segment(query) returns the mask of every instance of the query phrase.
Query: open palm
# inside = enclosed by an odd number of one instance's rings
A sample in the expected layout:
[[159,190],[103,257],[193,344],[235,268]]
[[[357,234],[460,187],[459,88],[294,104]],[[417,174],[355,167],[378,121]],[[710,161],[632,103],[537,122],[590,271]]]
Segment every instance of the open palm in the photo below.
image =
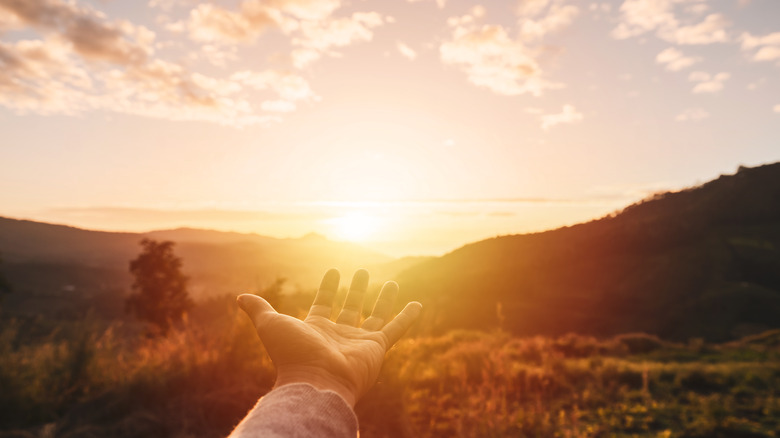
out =
[[334,300],[339,284],[339,273],[334,268],[326,273],[308,315],[303,321],[277,312],[262,298],[249,294],[238,296],[239,304],[252,319],[259,335],[277,369],[277,386],[301,382],[311,384],[319,389],[328,389],[337,392],[352,405],[372,386],[378,375],[386,352],[409,328],[421,311],[421,305],[416,302],[410,303],[393,319],[392,310],[399,289],[395,282],[386,282],[382,289],[370,316],[360,325],[363,300],[368,284],[368,273],[364,270],[356,271],[344,304],[335,322],[331,321]]

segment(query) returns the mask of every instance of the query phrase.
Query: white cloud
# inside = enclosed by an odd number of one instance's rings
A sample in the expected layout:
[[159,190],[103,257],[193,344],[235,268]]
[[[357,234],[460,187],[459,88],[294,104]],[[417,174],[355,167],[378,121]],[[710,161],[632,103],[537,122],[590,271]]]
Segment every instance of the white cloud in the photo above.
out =
[[[155,34],[144,27],[120,20],[112,21],[100,12],[60,0],[32,2],[0,1],[0,12],[12,15],[19,24],[42,34],[41,40],[24,40],[11,43],[0,42],[0,105],[20,113],[33,112],[41,114],[77,114],[93,110],[103,110],[171,120],[192,120],[239,126],[278,120],[278,116],[258,115],[251,102],[263,102],[254,87],[240,82],[193,72],[181,65],[156,58],[154,54]],[[276,95],[270,98],[292,101],[315,98],[306,81],[272,71],[263,92]],[[216,56],[205,45],[204,56]]]
[[339,56],[333,49],[347,46],[360,41],[369,41],[374,37],[372,29],[392,20],[392,17],[385,17],[375,12],[357,12],[345,17],[334,18],[332,14],[341,6],[341,0],[242,0],[236,12],[211,4],[202,4],[191,10],[187,26],[191,38],[195,40],[228,45],[239,43],[252,43],[267,30],[277,30],[290,38],[290,42],[293,47],[288,58],[294,67],[300,69],[305,68],[326,55]]
[[85,59],[123,64],[142,64],[153,52],[154,33],[145,27],[133,25],[125,21],[108,22],[101,14],[91,9],[76,6],[72,3],[67,3],[61,0],[54,0],[34,2],[5,0],[0,2],[0,10],[7,16],[11,16],[16,25],[25,25],[50,35],[55,35],[71,44],[73,51]]
[[721,14],[710,14],[701,22],[695,25],[687,26],[683,26],[673,29],[662,29],[659,36],[667,41],[682,45],[702,45],[730,41],[726,29],[731,23]]
[[754,36],[749,33],[743,33],[740,37],[742,50],[747,52],[755,49],[759,49],[752,55],[752,60],[758,62],[780,60],[780,31],[760,37]]
[[717,93],[723,89],[725,81],[730,78],[730,74],[726,72],[719,73],[713,76],[708,73],[700,71],[690,73],[689,77],[689,81],[698,82],[698,84],[692,90],[693,93]]
[[531,94],[537,96],[545,89],[562,87],[541,78],[542,73],[530,50],[522,41],[511,38],[506,28],[499,25],[479,25],[476,21],[485,14],[484,8],[476,7],[466,16],[449,18],[448,23],[452,29],[452,37],[440,45],[440,58],[444,63],[458,66],[464,70],[470,82],[477,86],[486,88],[498,94],[511,95]]
[[780,47],[771,46],[762,47],[755,55],[754,58],[755,61],[770,61],[780,59]]
[[542,115],[541,117],[543,130],[547,130],[556,125],[564,123],[573,123],[581,121],[584,117],[582,113],[578,112],[573,105],[568,104],[563,106],[562,113]]
[[672,71],[678,71],[687,68],[700,61],[701,59],[697,57],[687,57],[680,51],[673,47],[670,47],[659,53],[656,57],[656,62],[660,64],[664,64],[667,70]]
[[688,108],[681,113],[676,116],[675,120],[680,122],[689,121],[700,121],[710,117],[710,114],[702,108]]
[[408,59],[413,60],[417,57],[417,53],[415,51],[405,44],[400,41],[396,43],[396,46],[398,50],[401,55]]
[[322,20],[331,16],[331,14],[341,6],[341,0],[247,0],[255,5],[274,8],[291,15],[302,20]]
[[753,49],[762,46],[769,45],[776,46],[780,46],[780,32],[777,32],[760,37],[753,36],[749,33],[746,32],[741,35],[740,38],[742,45],[742,49],[747,50]]
[[70,48],[65,44],[54,39],[44,41],[36,40],[24,40],[13,43],[0,43],[0,104],[21,113],[33,112],[44,114],[58,113],[76,114],[92,106],[90,92],[95,86],[86,69],[70,60]]
[[241,12],[233,12],[211,4],[201,4],[191,11],[187,26],[191,37],[196,40],[214,42],[251,42],[265,30],[280,27],[283,19],[278,11],[262,7],[251,7],[255,3],[246,1],[241,6]]
[[[103,13],[71,0],[0,0],[0,31],[12,28],[29,29],[42,34],[44,39],[0,43],[0,104],[18,112],[77,114],[88,110],[106,110],[173,120],[198,120],[238,126],[279,120],[279,116],[271,113],[283,113],[295,110],[299,102],[319,100],[304,78],[296,74],[271,70],[238,72],[227,78],[205,75],[155,56],[155,49],[166,45],[155,42],[156,35],[148,29],[123,20],[111,20]],[[174,33],[186,33],[201,46],[186,56],[187,61],[205,60],[220,68],[238,60],[237,43],[253,43],[262,33],[273,29],[290,40],[291,49],[288,59],[295,68],[302,69],[324,56],[338,56],[334,49],[373,39],[373,29],[391,19],[374,12],[357,12],[345,17],[333,18],[332,14],[342,5],[342,0],[240,0],[237,8],[230,10],[212,3],[202,3],[193,7],[190,0],[148,0],[148,6],[164,11],[157,18],[160,27]],[[168,14],[175,10],[186,11],[185,19],[173,22]]]
[[520,32],[523,39],[527,41],[531,41],[540,39],[549,33],[556,32],[568,27],[573,21],[579,11],[577,7],[572,5],[568,5],[552,4],[545,15],[538,19],[531,19],[536,14],[520,14]]
[[297,48],[299,49],[294,49],[291,53],[291,57],[293,65],[298,69],[302,69],[306,67],[315,61],[321,58],[322,56],[321,52],[311,49]]
[[694,45],[718,43],[730,41],[726,29],[731,23],[721,14],[710,14],[697,24],[683,25],[675,10],[676,6],[682,4],[695,3],[686,8],[684,12],[696,16],[705,11],[700,0],[625,0],[620,8],[621,14],[619,25],[610,33],[615,39],[626,39],[654,31],[659,38],[672,43],[684,45]]
[[640,35],[647,32],[660,28],[677,28],[678,22],[673,13],[673,3],[669,0],[625,0],[620,8],[621,16],[621,20],[617,27],[612,31],[612,36],[617,39],[624,39]]
[[300,28],[302,37],[294,39],[293,43],[299,46],[324,52],[333,47],[343,47],[358,41],[370,41],[373,37],[372,28],[382,25],[384,21],[381,15],[375,12],[364,13],[358,12],[349,17],[319,21],[302,21]]
[[237,11],[233,11],[209,3],[201,4],[191,10],[187,25],[191,37],[196,40],[203,41],[227,43],[247,43],[252,42],[260,35],[267,30],[272,29],[280,30],[284,33],[290,33],[298,29],[305,23],[317,23],[324,25],[331,20],[331,14],[342,5],[340,0],[245,0],[240,3]]

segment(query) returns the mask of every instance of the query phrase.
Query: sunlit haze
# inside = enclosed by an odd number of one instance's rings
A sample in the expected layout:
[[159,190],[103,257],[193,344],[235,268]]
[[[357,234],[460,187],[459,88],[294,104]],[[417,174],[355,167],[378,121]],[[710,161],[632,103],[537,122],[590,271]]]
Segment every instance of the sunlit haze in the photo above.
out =
[[393,256],[443,253],[473,241],[498,235],[544,230],[601,217],[658,191],[684,188],[748,166],[780,160],[780,0],[630,0],[620,1],[534,0],[483,2],[449,0],[387,1],[300,0],[170,0],[128,1],[0,0],[0,216],[67,224],[90,229],[140,231],[184,227],[239,231],[279,237],[298,237],[314,232],[332,239],[354,242]]

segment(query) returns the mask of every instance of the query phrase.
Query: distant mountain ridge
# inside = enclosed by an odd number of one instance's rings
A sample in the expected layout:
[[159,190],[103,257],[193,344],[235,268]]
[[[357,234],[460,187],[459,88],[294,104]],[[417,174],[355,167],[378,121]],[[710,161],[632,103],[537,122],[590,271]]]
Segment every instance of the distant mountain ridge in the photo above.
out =
[[753,168],[741,167],[736,174],[724,176],[697,187],[678,192],[660,194],[628,207],[620,213],[586,223],[539,233],[498,237],[470,244],[441,257],[412,267],[399,277],[403,297],[420,299],[427,309],[421,329],[436,332],[457,328],[479,328],[502,327],[514,333],[551,335],[572,332],[606,335],[640,330],[672,338],[703,337],[714,340],[723,340],[780,326],[780,162]]
[[[383,277],[410,265],[351,243],[331,241],[319,235],[308,235],[300,238],[282,239],[260,235],[185,228],[138,233],[90,231],[73,227],[0,217],[0,255],[3,261],[2,268],[15,291],[7,300],[9,306],[33,308],[32,302],[44,296],[77,302],[77,298],[101,296],[107,302],[113,300],[121,305],[121,298],[129,289],[131,281],[127,265],[140,251],[139,242],[144,238],[175,241],[174,252],[183,259],[183,270],[191,279],[191,293],[197,298],[218,294],[256,291],[272,283],[278,278],[286,278],[289,287],[315,288],[324,272],[333,266],[341,269],[344,276],[349,276],[358,267],[369,267],[376,275],[375,280],[387,280]],[[109,305],[116,311],[118,304]]]
[[279,239],[258,235],[183,228],[142,233],[110,233],[0,217],[0,255],[4,261],[2,268],[15,290],[4,303],[33,311],[56,300],[75,308],[101,303],[115,314],[121,312],[121,298],[129,287],[128,261],[139,252],[138,242],[145,237],[178,242],[174,251],[183,258],[185,274],[191,275],[195,296],[256,290],[284,276],[292,283],[314,288],[325,269],[338,266],[346,277],[357,267],[367,267],[379,282],[396,276],[401,286],[400,302],[419,299],[426,307],[417,331],[433,334],[455,328],[502,329],[521,335],[557,335],[569,332],[598,335],[642,331],[682,340],[697,336],[718,342],[780,327],[780,162],[752,168],[741,167],[735,175],[724,175],[703,185],[676,192],[659,194],[606,217],[581,224],[533,234],[503,236],[469,244],[441,257],[390,259],[355,245],[335,242],[316,235],[293,239]]

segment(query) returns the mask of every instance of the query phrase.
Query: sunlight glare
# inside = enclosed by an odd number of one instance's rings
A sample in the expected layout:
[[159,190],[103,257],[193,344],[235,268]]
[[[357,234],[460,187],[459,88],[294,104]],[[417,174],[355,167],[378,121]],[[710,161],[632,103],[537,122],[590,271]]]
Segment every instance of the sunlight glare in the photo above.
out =
[[368,240],[375,235],[380,227],[380,218],[361,212],[351,212],[342,216],[331,219],[328,221],[333,233],[338,239],[356,242],[360,242]]

